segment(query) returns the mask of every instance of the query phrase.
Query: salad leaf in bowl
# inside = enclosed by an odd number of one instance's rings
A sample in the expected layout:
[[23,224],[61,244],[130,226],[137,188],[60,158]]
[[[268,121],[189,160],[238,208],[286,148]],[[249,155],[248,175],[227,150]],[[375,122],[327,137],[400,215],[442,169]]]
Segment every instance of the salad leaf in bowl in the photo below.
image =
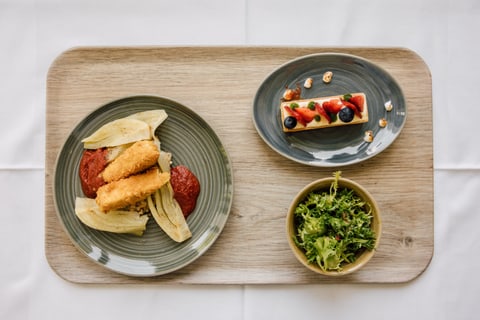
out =
[[287,217],[287,232],[289,244],[296,258],[304,265],[311,270],[321,274],[335,276],[348,274],[359,269],[370,260],[379,244],[381,232],[381,221],[378,206],[371,194],[364,188],[352,180],[341,178],[341,172],[337,171],[332,178],[320,179],[311,183],[302,189],[294,199],[289,209]]

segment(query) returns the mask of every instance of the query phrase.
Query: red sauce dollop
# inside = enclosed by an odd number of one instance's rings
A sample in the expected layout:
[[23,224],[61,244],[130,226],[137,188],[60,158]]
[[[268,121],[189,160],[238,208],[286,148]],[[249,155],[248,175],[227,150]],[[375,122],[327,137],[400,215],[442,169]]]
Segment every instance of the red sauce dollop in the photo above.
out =
[[171,168],[171,175],[170,180],[174,193],[174,198],[179,204],[185,217],[186,217],[195,209],[197,198],[200,192],[200,184],[196,176],[186,167],[182,165]]
[[100,173],[104,170],[107,165],[106,154],[107,156],[107,148],[99,148],[101,149],[89,150],[90,149],[85,150],[80,161],[79,174],[81,182],[82,189],[85,196],[91,198],[95,198],[98,188],[105,184],[105,182],[101,176]]

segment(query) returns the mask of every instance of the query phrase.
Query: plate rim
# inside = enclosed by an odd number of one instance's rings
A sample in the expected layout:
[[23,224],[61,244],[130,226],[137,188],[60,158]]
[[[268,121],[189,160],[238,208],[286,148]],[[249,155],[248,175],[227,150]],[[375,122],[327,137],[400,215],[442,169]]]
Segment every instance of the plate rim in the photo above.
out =
[[[260,84],[254,96],[252,107],[252,121],[257,132],[261,138],[273,151],[282,156],[297,163],[314,167],[327,168],[331,168],[354,165],[370,159],[378,155],[390,147],[390,146],[398,137],[403,130],[407,120],[408,115],[407,108],[408,110],[407,100],[399,83],[386,69],[367,58],[352,54],[343,52],[328,51],[322,52],[312,53],[296,57],[281,64],[267,74],[260,83]],[[378,69],[383,73],[388,75],[394,84],[398,87],[404,102],[405,110],[404,119],[402,123],[398,128],[398,133],[387,146],[378,152],[361,159],[342,163],[337,163],[309,161],[303,161],[287,153],[282,152],[275,147],[273,145],[262,132],[256,120],[255,115],[256,102],[260,93],[260,90],[269,79],[277,72],[282,69],[299,61],[318,56],[336,56],[350,58],[364,61]]]
[[[72,128],[61,144],[56,155],[52,172],[52,195],[55,214],[62,227],[63,231],[68,237],[71,243],[78,251],[90,261],[108,271],[121,275],[130,276],[138,278],[149,278],[169,274],[179,270],[189,265],[206,253],[209,249],[217,240],[223,231],[232,211],[235,187],[234,182],[233,164],[229,153],[224,144],[218,135],[208,122],[196,112],[184,104],[165,96],[149,94],[136,94],[132,95],[126,95],[120,98],[111,99],[104,103],[99,104],[87,113],[71,127]],[[88,255],[75,240],[73,235],[69,232],[61,215],[57,198],[55,183],[59,161],[67,143],[76,129],[86,121],[88,117],[112,104],[119,103],[123,101],[138,99],[142,98],[160,100],[166,101],[182,108],[193,115],[205,125],[210,132],[214,134],[214,138],[219,142],[222,147],[222,157],[227,165],[225,171],[230,179],[230,183],[227,188],[230,194],[228,203],[225,210],[225,218],[220,225],[215,225],[219,230],[207,245],[203,246],[203,249],[191,259],[170,269],[149,274],[141,273],[128,272],[113,268],[106,265]],[[207,230],[211,228],[212,224]]]

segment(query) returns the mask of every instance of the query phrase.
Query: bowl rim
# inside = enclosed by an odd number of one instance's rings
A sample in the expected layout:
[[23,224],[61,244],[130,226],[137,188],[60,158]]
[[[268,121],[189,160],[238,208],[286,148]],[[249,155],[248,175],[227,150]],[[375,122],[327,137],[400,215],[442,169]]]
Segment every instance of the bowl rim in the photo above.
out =
[[376,235],[375,247],[371,251],[365,250],[351,266],[340,271],[324,271],[314,264],[307,263],[303,250],[297,247],[293,240],[294,230],[293,217],[295,208],[310,192],[318,190],[323,190],[330,187],[331,183],[336,179],[333,177],[326,177],[312,181],[301,189],[294,197],[288,209],[286,219],[286,230],[288,243],[293,254],[300,263],[310,270],[323,275],[336,277],[350,274],[360,269],[367,264],[376,252],[380,242],[382,230],[382,221],[378,204],[375,199],[369,191],[358,183],[348,178],[339,177],[338,182],[339,187],[353,189],[362,199],[367,199],[372,208],[372,213],[375,223],[372,223],[372,227],[375,231]]

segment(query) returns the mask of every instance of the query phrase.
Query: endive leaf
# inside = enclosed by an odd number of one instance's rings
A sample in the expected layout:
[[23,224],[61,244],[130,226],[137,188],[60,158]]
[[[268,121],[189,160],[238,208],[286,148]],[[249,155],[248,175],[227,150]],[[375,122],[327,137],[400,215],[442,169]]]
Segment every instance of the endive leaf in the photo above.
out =
[[98,207],[94,199],[77,197],[75,203],[75,213],[82,223],[96,230],[105,231],[116,233],[128,233],[141,236],[145,230],[148,219],[148,215],[142,215],[135,211],[129,211],[113,210],[106,213],[102,212]]
[[122,118],[109,122],[101,127],[91,135],[82,140],[85,149],[95,149],[105,147],[112,147],[141,140],[150,140],[152,137],[150,127],[146,122],[137,119],[129,118]]

